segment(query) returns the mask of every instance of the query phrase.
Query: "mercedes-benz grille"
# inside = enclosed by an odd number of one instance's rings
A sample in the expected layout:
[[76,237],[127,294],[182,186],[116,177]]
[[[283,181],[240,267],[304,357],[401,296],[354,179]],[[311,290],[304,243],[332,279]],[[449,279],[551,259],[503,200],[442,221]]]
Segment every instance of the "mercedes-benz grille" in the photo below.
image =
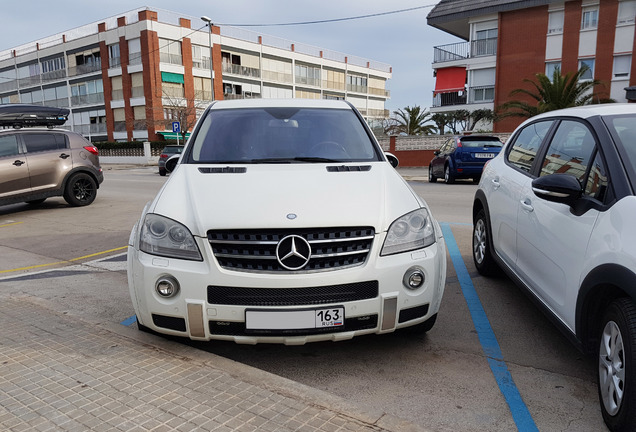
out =
[[268,230],[221,230],[208,232],[208,240],[212,247],[216,259],[221,267],[232,270],[262,272],[313,272],[360,265],[364,263],[372,246],[375,233],[373,227],[345,227],[343,228],[320,228]]

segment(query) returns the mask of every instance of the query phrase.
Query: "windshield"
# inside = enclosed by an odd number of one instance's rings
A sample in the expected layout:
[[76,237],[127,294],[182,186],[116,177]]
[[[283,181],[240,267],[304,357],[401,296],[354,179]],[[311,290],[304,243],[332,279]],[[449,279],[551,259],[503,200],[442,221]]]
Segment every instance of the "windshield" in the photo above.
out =
[[631,182],[636,187],[636,115],[630,113],[629,115],[611,116],[605,117],[604,121],[609,129],[617,145],[620,156],[628,171]]
[[497,138],[473,137],[463,137],[461,140],[462,146],[471,148],[482,147],[502,147],[503,143]]
[[381,160],[372,141],[358,117],[350,110],[310,108],[247,108],[240,109],[211,110],[203,120],[191,147],[190,160],[196,163],[280,163],[376,161]]

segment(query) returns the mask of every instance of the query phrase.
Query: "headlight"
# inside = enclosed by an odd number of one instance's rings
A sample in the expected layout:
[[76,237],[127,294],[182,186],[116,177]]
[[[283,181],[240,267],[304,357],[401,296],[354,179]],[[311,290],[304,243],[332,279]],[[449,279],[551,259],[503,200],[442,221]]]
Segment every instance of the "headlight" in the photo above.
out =
[[141,226],[140,239],[140,250],[153,255],[190,260],[202,261],[202,257],[191,233],[185,226],[171,219],[155,214],[147,214]]
[[435,242],[435,234],[433,225],[430,214],[424,207],[399,218],[392,223],[388,231],[381,253],[382,256],[395,254],[423,248],[429,246]]

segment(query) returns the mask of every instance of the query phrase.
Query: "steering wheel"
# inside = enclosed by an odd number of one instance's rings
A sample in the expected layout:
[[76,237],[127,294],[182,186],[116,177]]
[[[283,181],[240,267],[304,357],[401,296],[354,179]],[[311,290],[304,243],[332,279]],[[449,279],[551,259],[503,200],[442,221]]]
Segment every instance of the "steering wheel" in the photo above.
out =
[[336,142],[332,141],[322,141],[312,146],[309,150],[309,155],[313,157],[322,157],[330,159],[349,158],[350,156],[345,148],[340,144]]

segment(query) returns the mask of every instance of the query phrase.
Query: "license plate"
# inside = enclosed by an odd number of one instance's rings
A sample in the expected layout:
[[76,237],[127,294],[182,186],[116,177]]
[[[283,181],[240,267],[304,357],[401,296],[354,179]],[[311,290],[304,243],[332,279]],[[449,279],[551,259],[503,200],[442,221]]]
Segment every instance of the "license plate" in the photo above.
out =
[[295,310],[246,310],[246,329],[263,330],[278,330],[340,327],[344,325],[344,307],[336,306],[337,307],[315,309]]
[[495,154],[493,153],[477,153],[474,155],[476,159],[477,158],[491,159],[495,157]]

